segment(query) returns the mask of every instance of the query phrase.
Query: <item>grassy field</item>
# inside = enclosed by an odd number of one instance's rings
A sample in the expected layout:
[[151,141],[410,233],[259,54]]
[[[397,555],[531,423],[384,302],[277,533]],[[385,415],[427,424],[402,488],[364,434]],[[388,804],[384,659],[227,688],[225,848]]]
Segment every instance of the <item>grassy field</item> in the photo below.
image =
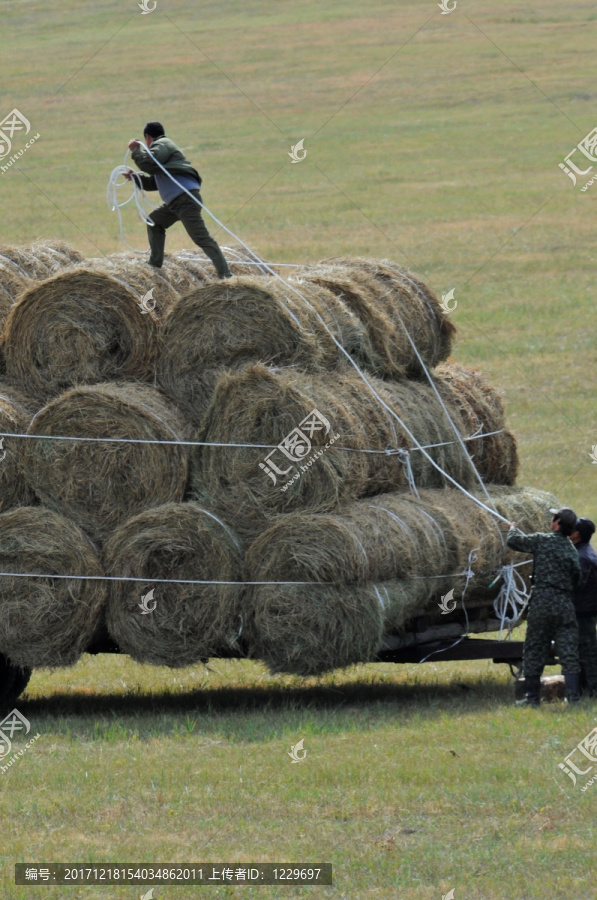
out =
[[[4,58],[0,118],[17,107],[41,137],[0,179],[4,242],[27,243],[39,237],[64,238],[91,257],[119,250],[117,221],[104,202],[107,178],[147,119],[158,118],[202,172],[204,203],[244,241],[272,261],[301,262],[349,253],[389,257],[407,265],[439,292],[456,289],[457,360],[479,366],[503,391],[511,429],[517,433],[522,461],[521,482],[552,491],[583,514],[597,518],[596,468],[588,455],[596,440],[593,218],[597,185],[582,194],[557,166],[595,124],[594,5],[550,1],[458,2],[453,14],[441,15],[436,2],[264,2],[184,4],[181,0],[159,0],[155,12],[142,16],[136,2],[3,0],[1,9]],[[141,897],[140,887],[14,887],[15,861],[276,861],[333,862],[334,888],[210,888],[208,897],[328,896],[353,900],[438,900],[454,887],[454,900],[574,900],[592,895],[597,785],[582,793],[557,766],[597,721],[597,706],[586,704],[572,711],[557,703],[536,713],[512,708],[510,674],[488,662],[363,666],[314,683],[270,677],[256,664],[215,661],[208,667],[176,672],[137,666],[125,658],[87,658],[70,671],[36,672],[19,707],[42,737],[1,780],[0,896],[8,900]],[[127,208],[126,233],[134,247],[145,247],[144,227]],[[198,888],[156,887],[155,900],[196,897]],[[307,159],[291,166],[287,151],[304,137]],[[169,249],[190,246],[185,232],[178,226],[169,233]],[[309,755],[293,766],[287,752],[302,737]]]

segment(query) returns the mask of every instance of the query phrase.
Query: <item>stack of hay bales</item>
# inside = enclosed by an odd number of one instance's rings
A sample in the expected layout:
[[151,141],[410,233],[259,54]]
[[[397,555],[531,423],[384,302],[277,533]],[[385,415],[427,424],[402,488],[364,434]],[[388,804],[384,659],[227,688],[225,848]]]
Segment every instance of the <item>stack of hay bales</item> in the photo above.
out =
[[[457,483],[528,528],[541,527],[552,497],[514,486],[518,463],[515,438],[506,429],[500,396],[475,372],[448,361],[455,330],[432,291],[393,262],[345,258],[299,269],[288,284],[256,271],[248,254],[234,250],[233,278],[219,283],[194,255],[179,253],[159,272],[129,256],[83,261],[51,277],[26,285],[11,307],[0,336],[6,359],[6,378],[0,386],[0,431],[37,436],[6,439],[7,458],[0,466],[0,570],[16,574],[0,578],[0,651],[20,665],[68,665],[104,630],[138,661],[177,666],[235,652],[262,659],[274,670],[308,675],[374,658],[385,632],[412,642],[417,619],[438,617],[436,600],[451,587],[466,591],[469,608],[485,616],[497,592],[486,586],[508,557],[497,521],[453,486]],[[40,624],[50,596],[56,598],[46,643]],[[154,607],[150,614],[139,604],[151,591]],[[140,301],[153,289],[156,309]],[[464,577],[475,550],[474,579]],[[468,454],[492,497],[485,496]],[[89,578],[57,579],[67,573]]]

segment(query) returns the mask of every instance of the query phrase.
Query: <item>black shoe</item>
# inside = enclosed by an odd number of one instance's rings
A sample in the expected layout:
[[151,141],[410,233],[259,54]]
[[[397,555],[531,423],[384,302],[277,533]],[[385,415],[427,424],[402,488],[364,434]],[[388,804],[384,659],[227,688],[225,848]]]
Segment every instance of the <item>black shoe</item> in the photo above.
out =
[[579,672],[574,674],[568,674],[564,675],[566,690],[566,701],[569,703],[577,703],[580,699],[580,676]]
[[515,701],[517,706],[525,706],[540,707],[540,700],[541,680],[540,676],[525,677],[525,694],[523,698]]

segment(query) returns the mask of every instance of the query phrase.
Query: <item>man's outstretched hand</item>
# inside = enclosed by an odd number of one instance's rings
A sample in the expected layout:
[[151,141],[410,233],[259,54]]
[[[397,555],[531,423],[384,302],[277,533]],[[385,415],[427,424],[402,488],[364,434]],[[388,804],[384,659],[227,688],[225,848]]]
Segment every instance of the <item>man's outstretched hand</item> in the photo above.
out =
[[128,146],[129,150],[133,151],[138,144],[140,146],[142,142],[137,139],[133,139],[129,141]]

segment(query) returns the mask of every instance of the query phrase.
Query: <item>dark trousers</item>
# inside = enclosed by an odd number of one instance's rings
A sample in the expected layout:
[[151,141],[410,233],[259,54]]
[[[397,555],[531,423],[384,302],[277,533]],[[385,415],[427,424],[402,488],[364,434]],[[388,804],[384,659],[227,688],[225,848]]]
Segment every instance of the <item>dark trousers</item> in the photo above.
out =
[[571,601],[569,611],[546,611],[540,608],[531,606],[528,615],[526,636],[523,649],[523,673],[525,678],[541,676],[542,672],[550,653],[551,641],[555,641],[555,650],[561,664],[563,675],[580,673],[578,634],[578,627]]
[[579,633],[579,650],[581,669],[581,687],[586,690],[589,694],[597,695],[597,616],[579,616],[577,620]]
[[[220,278],[231,277],[231,272],[219,246],[209,233],[203,219],[200,206],[184,192],[169,203],[163,205],[151,213],[150,218],[155,224],[147,226],[148,237],[151,252],[149,260],[150,264],[159,268],[163,265],[166,230],[178,221],[181,221],[190,237],[204,252],[211,260]],[[189,192],[201,203],[201,197],[199,191]]]

